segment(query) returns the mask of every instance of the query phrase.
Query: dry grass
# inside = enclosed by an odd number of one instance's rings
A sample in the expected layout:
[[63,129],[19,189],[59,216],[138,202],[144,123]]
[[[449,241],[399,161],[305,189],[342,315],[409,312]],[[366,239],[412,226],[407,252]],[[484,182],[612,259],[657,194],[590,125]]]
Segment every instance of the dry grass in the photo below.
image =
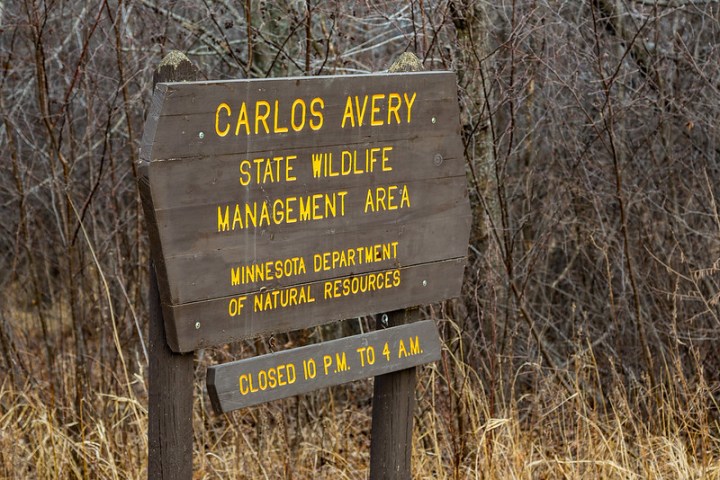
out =
[[[538,364],[525,363],[512,375],[510,388],[499,388],[492,400],[477,373],[446,346],[442,361],[419,370],[413,456],[414,478],[453,479],[478,478],[488,479],[589,478],[627,479],[636,478],[681,479],[720,478],[720,426],[718,417],[717,384],[710,386],[703,381],[704,375],[688,380],[676,367],[667,365],[668,376],[676,380],[651,392],[641,379],[628,384],[617,374],[615,384],[598,388],[599,373],[591,348],[571,358],[566,376],[575,380],[569,392],[555,374]],[[195,478],[273,479],[366,479],[369,459],[371,380],[364,381],[218,416],[213,414],[202,391],[204,370],[213,355],[204,355],[197,365],[195,421]],[[13,384],[7,375],[0,385],[0,478],[91,478],[126,479],[144,478],[147,461],[147,390],[141,369],[127,385],[120,374],[114,376],[116,383],[103,390],[96,374],[82,412],[82,422],[65,400],[73,397],[74,355],[58,358],[61,390],[52,397],[49,379],[41,373]],[[532,376],[532,388],[520,393],[520,382]],[[23,361],[31,363],[31,351]]]

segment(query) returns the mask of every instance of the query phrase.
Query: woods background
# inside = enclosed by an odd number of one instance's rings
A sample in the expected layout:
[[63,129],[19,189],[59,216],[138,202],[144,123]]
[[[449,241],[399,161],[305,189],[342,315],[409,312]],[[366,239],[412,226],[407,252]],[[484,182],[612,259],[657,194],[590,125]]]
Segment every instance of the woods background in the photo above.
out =
[[[0,476],[8,478],[142,478],[147,464],[146,369],[148,247],[135,179],[139,142],[151,92],[153,70],[170,49],[183,50],[209,80],[384,71],[401,51],[414,52],[427,68],[456,71],[474,226],[462,299],[425,308],[425,315],[438,321],[446,347],[442,361],[423,370],[418,380],[414,464],[417,478],[720,478],[720,4],[714,0],[516,0],[304,1],[24,0],[0,3]],[[371,380],[219,416],[211,415],[203,391],[205,366],[313,341],[375,324],[371,317],[196,353],[195,469],[199,478],[365,478],[368,459]]]

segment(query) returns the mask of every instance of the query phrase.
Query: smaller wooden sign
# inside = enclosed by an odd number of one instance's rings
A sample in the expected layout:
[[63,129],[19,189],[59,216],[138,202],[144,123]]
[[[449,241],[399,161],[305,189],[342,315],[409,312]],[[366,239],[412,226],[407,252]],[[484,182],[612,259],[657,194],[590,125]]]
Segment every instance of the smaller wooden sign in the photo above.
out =
[[214,409],[217,413],[225,413],[241,408],[309,392],[314,390],[409,368],[438,360],[440,356],[441,346],[433,320],[419,322],[326,342],[210,367],[207,372],[208,393]]

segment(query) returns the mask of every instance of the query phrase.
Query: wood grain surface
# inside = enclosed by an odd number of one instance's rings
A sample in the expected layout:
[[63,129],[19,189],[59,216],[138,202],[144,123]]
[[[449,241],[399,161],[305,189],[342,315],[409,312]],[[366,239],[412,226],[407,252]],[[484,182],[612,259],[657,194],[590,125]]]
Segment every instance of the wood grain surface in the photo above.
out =
[[[189,351],[209,345],[225,343],[260,334],[302,328],[352,316],[390,310],[442,300],[459,294],[470,229],[470,216],[454,74],[447,72],[414,73],[158,84],[146,123],[139,164],[141,193],[148,219],[169,344],[176,351]],[[401,284],[395,288],[331,299],[317,297],[307,304],[261,311],[245,306],[241,313],[232,314],[231,298],[310,286],[319,295],[326,282],[395,269],[403,271]],[[364,261],[348,251],[393,244],[393,255]],[[294,260],[295,267],[278,276],[272,266]],[[431,288],[416,288],[420,277],[442,280]],[[347,253],[347,261],[323,264],[319,259]],[[262,270],[258,276],[237,277],[248,269]]]
[[216,413],[226,413],[233,410],[345,383],[413,367],[438,360],[440,356],[441,347],[436,328],[432,320],[420,322],[302,347],[209,367],[207,375],[208,393]]

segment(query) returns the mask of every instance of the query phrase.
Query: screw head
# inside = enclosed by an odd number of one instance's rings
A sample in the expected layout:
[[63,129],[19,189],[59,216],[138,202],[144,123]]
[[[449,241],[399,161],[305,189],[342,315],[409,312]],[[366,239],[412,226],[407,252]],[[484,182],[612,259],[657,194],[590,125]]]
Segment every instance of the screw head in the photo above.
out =
[[434,125],[437,121],[436,117],[432,117],[431,120],[431,121]]
[[199,321],[195,323],[195,329],[200,329],[201,324]]
[[438,153],[436,155],[435,153],[433,160],[433,164],[436,166],[440,166],[443,162],[444,160],[442,155]]
[[204,132],[199,132],[198,137],[201,139],[203,139],[205,135]]
[[427,280],[423,280],[422,283],[423,287],[427,286]]
[[389,323],[389,319],[386,313],[381,316],[381,326],[382,324],[383,328],[387,328]]

